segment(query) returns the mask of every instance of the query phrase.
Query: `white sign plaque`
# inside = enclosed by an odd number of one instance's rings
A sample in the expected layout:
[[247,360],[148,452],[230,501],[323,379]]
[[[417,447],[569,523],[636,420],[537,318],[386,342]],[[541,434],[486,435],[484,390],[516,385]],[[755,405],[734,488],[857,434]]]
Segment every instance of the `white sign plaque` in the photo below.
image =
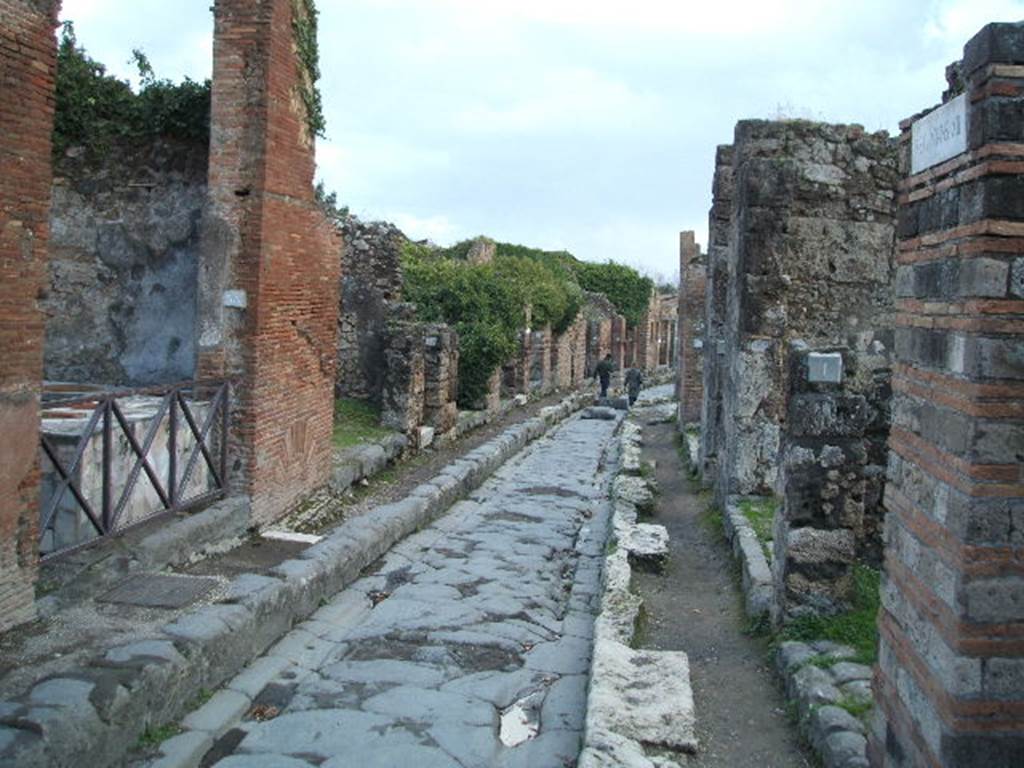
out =
[[916,174],[966,151],[967,147],[967,94],[962,94],[914,123],[912,129],[911,172]]

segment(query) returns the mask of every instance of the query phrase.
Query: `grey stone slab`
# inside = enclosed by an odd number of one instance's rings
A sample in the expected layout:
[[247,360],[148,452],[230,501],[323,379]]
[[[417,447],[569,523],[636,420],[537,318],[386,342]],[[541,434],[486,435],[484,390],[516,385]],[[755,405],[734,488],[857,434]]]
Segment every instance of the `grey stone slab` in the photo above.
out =
[[205,703],[197,709],[189,713],[182,721],[182,725],[189,730],[204,731],[212,734],[215,739],[223,734],[243,716],[250,706],[251,702],[249,697],[235,690],[224,689],[216,693]]
[[591,650],[591,644],[587,641],[571,637],[564,637],[559,640],[540,644],[533,648],[526,656],[526,666],[531,669],[567,675],[581,674],[587,672],[590,666]]
[[145,640],[111,648],[104,656],[105,661],[117,664],[143,659],[148,660],[161,660],[179,666],[184,664],[185,660],[170,641],[162,640]]
[[366,711],[379,713],[419,722],[438,722],[457,723],[475,726],[496,726],[497,716],[496,709],[489,702],[457,693],[405,686],[400,686],[389,690],[365,701],[363,707]]
[[90,695],[95,687],[95,683],[69,678],[54,678],[37,684],[31,690],[28,699],[31,704],[58,707],[70,707],[74,708],[91,706],[89,700]]
[[280,715],[272,720],[256,724],[238,746],[237,753],[302,754],[326,759],[344,754],[353,761],[353,765],[363,765],[356,756],[367,757],[374,749],[412,747],[422,745],[421,737],[400,727],[394,718],[376,713],[359,712],[337,709],[322,709]]
[[325,676],[335,681],[369,683],[395,683],[427,688],[440,686],[448,678],[443,667],[394,659],[383,658],[369,661],[344,660],[324,667],[320,672]]
[[211,592],[220,582],[215,578],[161,574],[142,574],[128,578],[107,592],[95,598],[97,602],[103,602],[162,608],[182,608],[195,602]]
[[310,768],[316,764],[285,755],[273,754],[246,754],[242,755],[232,755],[215,763],[217,768]]
[[255,698],[264,687],[292,665],[288,659],[277,656],[264,656],[255,660],[243,671],[235,677],[227,684],[227,688],[238,692],[251,699]]
[[336,644],[322,639],[310,633],[297,628],[288,634],[268,651],[267,656],[276,656],[308,669],[316,669],[321,665],[331,652],[336,649]]
[[398,766],[414,766],[414,768],[466,768],[438,747],[418,744],[409,746],[379,746],[367,751],[356,750],[355,753],[332,759],[322,764],[321,768],[352,768],[357,765],[361,768],[394,768]]
[[213,745],[214,739],[212,735],[204,731],[187,731],[162,742],[160,746],[161,757],[149,764],[148,768],[194,768],[199,765],[202,758]]
[[451,723],[444,723],[430,727],[428,734],[445,752],[449,754],[463,766],[477,768],[498,765],[502,749],[497,737],[497,729],[492,727],[468,726]]
[[586,710],[588,683],[588,674],[565,676],[552,683],[543,700],[541,711],[542,730],[554,729],[579,731],[583,729]]

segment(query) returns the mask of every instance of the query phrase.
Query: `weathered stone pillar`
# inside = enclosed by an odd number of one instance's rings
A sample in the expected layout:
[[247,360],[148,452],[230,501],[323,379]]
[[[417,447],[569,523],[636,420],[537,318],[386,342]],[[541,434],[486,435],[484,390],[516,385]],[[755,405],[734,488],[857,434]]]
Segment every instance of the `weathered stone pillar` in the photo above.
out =
[[703,343],[705,303],[705,265],[692,230],[680,233],[680,283],[678,293],[678,329],[677,392],[679,404],[679,426],[700,421],[703,396]]
[[60,2],[0,0],[0,153],[0,431],[5,437],[0,453],[0,631],[35,618],[34,587],[37,573],[39,500],[39,408],[43,363],[44,319],[37,303],[46,283],[48,224],[52,178],[51,159],[56,48],[54,30]]
[[309,83],[297,53],[294,29],[304,5],[287,0],[217,0],[214,6],[215,25],[208,199],[200,264],[200,315],[199,368],[202,375],[230,377],[235,383],[231,435],[234,488],[251,496],[254,520],[261,523],[277,518],[327,479],[330,471],[340,243],[334,230],[313,200],[314,142],[301,92]]
[[734,203],[727,259],[726,313],[723,328],[725,359],[721,377],[724,444],[719,447],[719,494],[774,494],[778,489],[783,429],[786,422],[790,341],[802,340],[812,349],[846,347],[865,362],[855,368],[867,387],[871,382],[870,358],[890,346],[892,303],[891,295],[896,157],[890,139],[884,134],[867,135],[862,127],[785,121],[742,121],[736,126],[733,163]]
[[895,393],[886,502],[888,507],[880,657],[874,681],[878,706],[870,750],[876,766],[1012,766],[1024,760],[1024,354],[1024,24],[990,24],[966,44],[962,66],[966,94],[904,123],[902,162],[905,178],[900,197]]
[[439,436],[445,435],[455,428],[458,414],[456,401],[458,384],[458,334],[449,326],[442,324],[431,324],[424,327],[424,355],[423,419],[425,423],[434,428]]
[[705,482],[712,482],[717,476],[717,466],[719,451],[724,440],[722,433],[722,368],[725,361],[723,333],[726,316],[726,289],[730,279],[727,259],[733,200],[732,165],[733,151],[731,146],[718,146],[716,153],[716,164],[713,185],[713,203],[709,213],[709,239],[706,270],[705,297],[706,330],[703,353],[703,387],[701,409],[700,471]]

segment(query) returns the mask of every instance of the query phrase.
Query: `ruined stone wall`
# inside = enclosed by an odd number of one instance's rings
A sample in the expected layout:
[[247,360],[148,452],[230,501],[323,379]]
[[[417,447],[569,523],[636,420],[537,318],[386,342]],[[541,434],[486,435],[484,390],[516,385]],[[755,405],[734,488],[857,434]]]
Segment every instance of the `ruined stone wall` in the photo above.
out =
[[33,618],[37,557],[39,472],[38,459],[39,402],[43,363],[44,319],[37,302],[46,282],[48,222],[51,188],[51,144],[56,47],[54,32],[59,3],[21,0],[0,0],[0,126],[0,264],[0,431],[8,437],[0,456],[0,631]]
[[42,305],[46,316],[45,375],[49,380],[134,385],[177,382],[191,378],[195,371],[196,303],[200,221],[206,194],[208,145],[204,142],[187,142],[159,139],[143,144],[127,144],[111,151],[100,163],[88,163],[82,150],[73,148],[56,164],[50,219],[49,287]]
[[401,301],[403,277],[401,262],[402,245],[407,238],[393,225],[386,222],[364,223],[352,215],[341,220],[343,247],[341,258],[341,294],[338,327],[338,370],[335,395],[380,403],[384,365],[384,328],[393,303]]
[[528,387],[531,393],[545,394],[551,390],[553,386],[551,363],[552,333],[550,326],[543,329],[529,332],[525,335],[528,339],[527,363],[528,367]]
[[865,359],[857,387],[872,387],[876,351],[883,357],[891,347],[892,301],[891,297],[895,150],[886,135],[868,135],[858,126],[836,126],[799,122],[742,121],[736,127],[733,163],[734,199],[726,257],[726,304],[722,336],[726,364],[719,369],[723,416],[719,438],[719,480],[724,493],[772,494],[778,487],[783,425],[786,419],[789,368],[786,357],[790,340],[801,340],[811,349],[846,347]]
[[705,303],[706,333],[704,345],[701,417],[700,472],[706,482],[714,482],[718,476],[718,458],[724,441],[722,405],[722,382],[726,374],[725,340],[726,304],[727,288],[732,278],[728,268],[729,239],[733,209],[733,149],[730,144],[717,147],[712,196],[713,202],[709,214],[709,240],[705,281]]
[[551,362],[553,386],[557,389],[564,390],[581,386],[586,376],[587,321],[579,315],[564,333],[556,335],[553,341]]
[[627,364],[627,348],[626,323],[624,318],[618,314],[614,305],[602,294],[585,292],[584,303],[580,311],[581,317],[587,321],[585,364],[585,378],[592,378],[597,365],[606,355],[611,354],[613,363],[620,377],[623,369]]
[[878,703],[869,750],[875,766],[935,765],[969,767],[1019,764],[1024,750],[1024,531],[1024,113],[1024,24],[991,24],[967,42],[961,67],[967,95],[937,111],[903,123],[898,258],[895,388],[887,490],[886,553],[880,626],[881,644],[874,688]]
[[680,234],[680,283],[677,297],[678,339],[677,350],[678,358],[676,379],[680,426],[700,421],[703,396],[705,316],[706,259],[702,256],[700,246],[695,241],[693,231],[687,231]]
[[214,6],[213,76],[208,198],[204,214],[200,269],[199,371],[206,376],[227,376],[235,381],[232,421],[233,487],[250,495],[254,520],[261,525],[284,514],[310,492],[324,484],[330,472],[339,289],[339,237],[313,198],[314,146],[303,101],[297,97],[301,76],[294,37],[293,14],[302,7],[287,0],[271,0],[258,4],[234,0],[217,0]]
[[418,447],[418,429],[424,423],[426,382],[425,345],[427,326],[404,317],[388,320],[383,333],[383,352],[384,372],[381,399],[381,425],[396,430],[407,436],[414,447]]
[[423,422],[433,428],[438,436],[446,435],[456,427],[458,412],[456,401],[458,389],[459,337],[455,331],[445,324],[426,324],[423,332],[424,382],[423,401]]

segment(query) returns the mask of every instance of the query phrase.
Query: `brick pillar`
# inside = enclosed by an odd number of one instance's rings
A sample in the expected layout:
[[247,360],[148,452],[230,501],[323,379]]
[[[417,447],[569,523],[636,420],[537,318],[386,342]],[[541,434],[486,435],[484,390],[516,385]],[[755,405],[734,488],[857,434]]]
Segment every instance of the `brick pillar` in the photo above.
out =
[[233,484],[252,498],[254,519],[261,524],[280,516],[312,490],[326,482],[330,469],[333,385],[337,326],[340,241],[313,199],[314,140],[309,131],[303,101],[297,96],[301,76],[293,33],[293,12],[302,5],[286,0],[217,0],[214,7],[215,25],[208,202],[205,214],[200,268],[200,315],[199,370],[203,376],[230,376],[236,383],[232,421]]
[[39,497],[38,439],[40,390],[43,368],[44,319],[37,302],[46,284],[48,221],[52,175],[51,160],[56,46],[54,32],[59,3],[21,0],[0,0],[0,153],[0,430],[6,437],[0,453],[0,631],[34,618],[34,586],[37,574]]
[[[1024,70],[1024,24],[990,24],[966,44],[962,66],[967,96],[904,124],[902,163],[907,176],[901,188],[895,389],[886,503],[886,555],[879,663],[874,680],[878,709],[870,747],[876,766],[1018,766],[1024,759],[1024,466]],[[926,142],[938,136],[948,143]]]
[[705,303],[704,299],[705,283],[705,265],[693,232],[685,231],[680,234],[680,282],[678,296],[678,340],[677,391],[679,403],[679,425],[700,421],[703,395],[703,334]]

